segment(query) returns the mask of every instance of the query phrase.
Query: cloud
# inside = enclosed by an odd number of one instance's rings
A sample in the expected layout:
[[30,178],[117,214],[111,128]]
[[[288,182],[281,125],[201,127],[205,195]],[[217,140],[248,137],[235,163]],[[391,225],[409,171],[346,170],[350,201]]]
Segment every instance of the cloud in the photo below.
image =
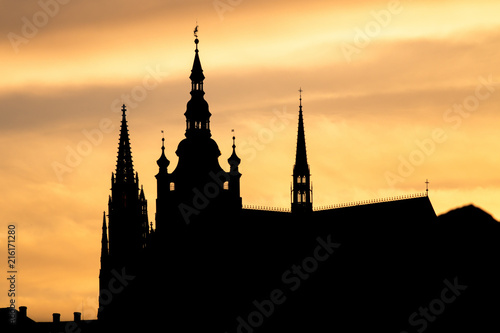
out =
[[[0,204],[0,220],[19,223],[23,258],[23,301],[37,319],[50,320],[50,312],[60,312],[68,318],[81,308],[81,301],[96,297],[102,211],[106,210],[111,172],[115,171],[121,103],[126,103],[134,163],[149,200],[149,219],[154,220],[156,158],[160,157],[161,130],[165,131],[167,157],[172,171],[177,163],[176,147],[184,137],[185,125],[184,113],[190,90],[189,76],[194,54],[193,31],[197,18],[200,25],[200,54],[205,74],[205,95],[212,113],[211,129],[222,153],[220,165],[228,171],[226,160],[230,155],[234,127],[240,163],[243,203],[288,207],[290,182],[295,152],[299,86],[303,88],[303,104],[308,156],[314,187],[315,206],[421,192],[425,189],[424,179],[430,179],[431,199],[438,213],[464,203],[475,202],[499,217],[497,169],[497,131],[500,91],[495,92],[457,125],[442,118],[446,110],[474,93],[481,76],[498,79],[500,36],[495,19],[496,5],[485,2],[404,2],[405,10],[348,63],[342,53],[341,42],[353,43],[357,28],[363,29],[373,17],[370,13],[387,7],[386,1],[330,1],[296,2],[243,1],[220,18],[211,1],[171,1],[147,0],[137,7],[135,2],[118,0],[104,3],[69,2],[16,53],[6,35],[10,32],[21,33],[23,16],[30,20],[40,9],[38,2],[10,2],[1,17],[0,61],[5,64],[0,81],[0,184],[5,199]],[[383,173],[389,171],[397,174],[401,156],[407,159],[438,127],[446,131],[447,140],[434,148],[404,181],[389,187]],[[71,170],[58,179],[53,162],[68,166]],[[162,74],[159,83],[147,79],[152,70]],[[77,152],[79,159],[67,164],[69,151]],[[103,133],[101,120],[109,119],[111,126]]]

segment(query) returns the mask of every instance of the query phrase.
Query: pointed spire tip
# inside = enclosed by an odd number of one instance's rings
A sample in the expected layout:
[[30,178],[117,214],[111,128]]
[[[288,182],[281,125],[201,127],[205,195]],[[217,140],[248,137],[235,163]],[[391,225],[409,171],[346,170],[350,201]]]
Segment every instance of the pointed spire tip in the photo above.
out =
[[301,87],[300,87],[298,91],[299,91],[299,107],[302,108],[302,93],[303,91]]

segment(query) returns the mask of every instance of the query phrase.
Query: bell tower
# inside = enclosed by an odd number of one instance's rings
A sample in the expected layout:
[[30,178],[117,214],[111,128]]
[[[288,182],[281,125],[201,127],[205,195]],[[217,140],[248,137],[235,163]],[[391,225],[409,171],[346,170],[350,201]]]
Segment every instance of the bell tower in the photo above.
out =
[[210,120],[211,114],[207,103],[204,98],[205,93],[203,89],[203,82],[205,78],[200,61],[198,48],[199,40],[195,31],[195,56],[190,76],[191,82],[191,98],[187,105],[187,109],[185,113],[186,121],[186,137],[192,137],[196,136],[209,137],[211,136],[210,129]]
[[291,195],[291,209],[292,213],[303,214],[312,213],[312,185],[310,181],[310,173],[309,166],[307,162],[307,157],[302,106],[302,96],[301,98],[302,89],[300,89],[298,127],[297,138],[297,142],[295,164],[293,168],[293,175]]
[[218,217],[236,209],[241,209],[241,201],[239,185],[240,174],[238,168],[240,161],[235,151],[235,146],[233,137],[233,153],[228,161],[232,170],[228,172],[222,169],[219,163],[221,153],[217,144],[212,138],[210,126],[210,119],[211,115],[208,104],[204,97],[204,76],[199,54],[199,41],[196,27],[195,32],[195,52],[193,64],[190,76],[191,84],[190,98],[187,103],[185,112],[186,124],[185,138],[180,142],[175,153],[178,157],[178,164],[170,174],[167,170],[169,162],[164,153],[164,148],[162,144],[162,153],[158,161],[159,171],[156,176],[158,189],[156,223],[158,232],[162,232],[166,229],[182,227],[196,220],[213,221],[219,221]]

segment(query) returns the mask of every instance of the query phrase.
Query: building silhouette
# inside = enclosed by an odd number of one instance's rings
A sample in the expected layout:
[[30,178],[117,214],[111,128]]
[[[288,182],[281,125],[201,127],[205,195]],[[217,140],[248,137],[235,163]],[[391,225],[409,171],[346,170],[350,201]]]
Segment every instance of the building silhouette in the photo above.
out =
[[[453,228],[449,218],[437,219],[427,192],[386,199],[363,201],[317,209],[313,207],[313,191],[307,155],[301,89],[299,98],[296,152],[290,191],[290,209],[247,208],[242,205],[239,165],[244,162],[237,156],[237,142],[233,135],[232,153],[223,167],[219,162],[220,151],[216,142],[211,138],[209,105],[204,96],[204,76],[196,37],[194,58],[191,74],[191,97],[186,106],[185,138],[179,143],[176,152],[179,161],[173,171],[165,151],[165,138],[161,144],[158,160],[155,225],[149,224],[146,196],[133,165],[125,105],[123,105],[116,169],[111,176],[111,194],[103,217],[99,282],[99,307],[97,320],[83,322],[77,312],[73,322],[61,323],[56,313],[53,323],[34,323],[27,319],[25,307],[19,316],[29,332],[47,332],[74,324],[83,332],[112,332],[122,330],[197,332],[353,332],[380,330],[386,332],[452,332],[490,328],[495,324],[495,307],[477,309],[479,303],[485,300],[484,292],[500,296],[491,270],[475,266],[478,262],[472,259],[464,265],[456,253],[465,253],[463,246],[469,233],[465,221],[451,242],[445,236]],[[491,239],[476,242],[469,252],[473,258],[495,258],[500,252],[493,238],[499,235],[498,224],[492,218],[467,209],[467,221],[478,219]],[[452,284],[456,301],[447,303],[438,300],[443,290]],[[430,312],[421,313],[422,305],[428,305]],[[486,281],[488,287],[474,288]]]
[[[164,137],[158,161],[156,211],[156,226],[148,228],[145,196],[133,167],[126,117],[126,105],[123,109],[116,170],[113,175],[109,207],[108,228],[103,224],[100,283],[101,293],[98,320],[114,327],[124,318],[132,319],[138,316],[138,304],[147,304],[149,308],[144,310],[148,318],[163,318],[167,309],[172,315],[171,321],[188,332],[199,330],[249,330],[269,331],[301,327],[305,330],[313,328],[311,317],[318,326],[331,316],[317,318],[321,311],[314,311],[308,294],[297,293],[285,325],[277,314],[266,318],[266,325],[260,323],[265,318],[244,318],[246,312],[250,314],[255,300],[270,298],[268,292],[288,288],[295,289],[306,283],[305,272],[294,271],[285,277],[286,268],[315,249],[317,241],[333,243],[332,237],[346,249],[338,249],[357,261],[356,266],[362,265],[364,271],[373,264],[367,260],[371,253],[360,254],[357,248],[343,243],[347,241],[364,247],[373,241],[363,235],[369,230],[369,235],[385,233],[385,237],[403,227],[429,224],[436,216],[429,199],[426,195],[313,211],[312,186],[306,148],[302,93],[299,97],[298,124],[295,161],[291,185],[291,206],[289,210],[248,209],[243,207],[240,192],[240,176],[236,141],[233,135],[232,154],[225,169],[219,163],[220,151],[216,142],[211,138],[209,105],[204,96],[204,76],[196,37],[194,59],[190,77],[191,83],[191,97],[186,106],[185,138],[179,143],[176,152],[178,162],[176,168],[170,171],[170,160],[165,154]],[[134,278],[110,300],[109,286],[114,284],[121,273]],[[308,313],[309,319],[304,322],[289,323],[290,318],[298,318]],[[320,265],[311,261],[309,271]],[[172,273],[165,263],[177,268]],[[375,221],[383,218],[383,225]],[[358,232],[356,228],[362,228],[366,232]],[[393,252],[392,247],[383,250]]]

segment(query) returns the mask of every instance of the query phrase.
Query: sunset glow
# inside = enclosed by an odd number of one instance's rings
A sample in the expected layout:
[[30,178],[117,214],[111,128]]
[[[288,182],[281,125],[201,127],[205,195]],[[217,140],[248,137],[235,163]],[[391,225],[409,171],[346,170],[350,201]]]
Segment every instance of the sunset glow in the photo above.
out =
[[[289,208],[291,175],[294,161],[300,86],[304,90],[302,94],[307,150],[313,185],[314,207],[424,192],[429,179],[429,196],[437,214],[471,203],[500,219],[500,133],[500,26],[498,1],[285,1],[168,1],[152,0],[95,2],[44,0],[37,2],[9,2],[1,15],[0,60],[3,68],[0,78],[0,186],[4,192],[0,205],[0,245],[5,243],[9,223],[17,225],[19,272],[17,304],[27,306],[31,319],[50,322],[52,313],[60,312],[63,320],[71,318],[74,311],[83,312],[85,319],[96,318],[102,213],[107,209],[111,173],[115,170],[121,104],[127,104],[133,160],[148,201],[149,220],[154,223],[157,161],[161,153],[162,129],[165,133],[165,153],[174,169],[177,162],[176,147],[184,137],[185,123],[184,113],[190,90],[189,77],[194,55],[193,28],[199,24],[199,53],[205,76],[205,97],[210,106],[212,135],[221,150],[220,165],[227,171],[234,128],[240,164],[242,204]],[[1,308],[8,302],[3,289],[0,298]]]

